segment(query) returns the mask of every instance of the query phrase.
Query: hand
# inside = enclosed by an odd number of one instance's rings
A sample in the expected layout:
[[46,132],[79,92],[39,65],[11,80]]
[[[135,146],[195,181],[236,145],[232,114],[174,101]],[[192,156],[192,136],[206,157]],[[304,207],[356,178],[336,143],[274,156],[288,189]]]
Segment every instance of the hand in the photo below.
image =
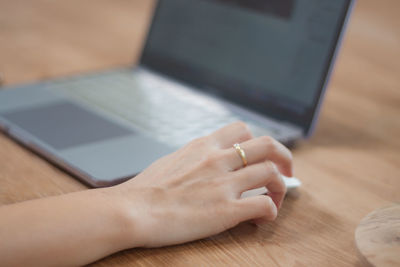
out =
[[[283,200],[286,189],[280,174],[292,176],[291,154],[286,148],[271,138],[265,137],[253,139],[247,127],[242,123],[234,123],[206,137],[197,139],[176,152],[157,161],[142,173],[129,181],[115,187],[88,190],[52,197],[39,199],[0,207],[0,266],[81,266],[118,251],[134,247],[156,247],[181,243],[206,237],[224,231],[243,221],[256,219],[259,223],[274,220]],[[270,194],[240,199],[242,192],[266,185]],[[240,143],[246,154],[249,166],[243,168],[242,160],[233,147],[234,143]]]
[[[139,175],[127,182],[109,189],[111,194],[117,198],[119,202],[123,204],[128,214],[128,232],[131,237],[127,237],[130,242],[126,247],[156,247],[181,243],[207,237],[216,234],[233,227],[243,221],[254,220],[258,223],[274,220],[281,205],[286,192],[286,188],[280,173],[292,177],[292,157],[290,151],[282,145],[270,137],[262,137],[253,139],[248,129],[244,123],[239,122],[230,125],[208,136],[193,141],[176,152],[157,161]],[[269,194],[240,199],[242,192],[264,186],[269,190]],[[247,156],[248,166],[244,168],[242,160],[232,146],[236,143],[240,143]]]

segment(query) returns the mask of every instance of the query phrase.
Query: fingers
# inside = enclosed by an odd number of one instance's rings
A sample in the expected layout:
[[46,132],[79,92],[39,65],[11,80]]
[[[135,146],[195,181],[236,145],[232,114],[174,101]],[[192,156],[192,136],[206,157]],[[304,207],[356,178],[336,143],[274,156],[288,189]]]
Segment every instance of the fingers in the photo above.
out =
[[254,222],[261,223],[275,220],[277,216],[278,212],[276,206],[270,197],[265,195],[261,195],[257,196],[243,199],[237,200],[237,213],[239,217],[240,222],[257,219]]
[[246,124],[242,122],[237,122],[228,125],[218,130],[212,134],[211,135],[212,138],[216,141],[218,146],[223,149],[226,149],[231,147],[236,143],[241,143],[251,139],[252,137],[251,133]]
[[264,162],[249,166],[232,173],[233,177],[231,180],[234,185],[234,189],[239,196],[244,192],[253,189],[259,188],[265,186],[268,190],[268,195],[270,196],[277,207],[280,208],[286,193],[286,186],[282,177],[275,165],[269,161]]
[[[250,165],[269,160],[276,164],[280,172],[285,175],[289,177],[293,176],[292,163],[292,155],[290,151],[284,146],[280,143],[271,137],[264,136],[258,138],[252,139],[240,144],[241,147],[245,152],[248,164]],[[229,166],[233,169],[240,169],[243,165],[243,161],[239,156],[234,148],[229,148],[227,151],[227,159]]]

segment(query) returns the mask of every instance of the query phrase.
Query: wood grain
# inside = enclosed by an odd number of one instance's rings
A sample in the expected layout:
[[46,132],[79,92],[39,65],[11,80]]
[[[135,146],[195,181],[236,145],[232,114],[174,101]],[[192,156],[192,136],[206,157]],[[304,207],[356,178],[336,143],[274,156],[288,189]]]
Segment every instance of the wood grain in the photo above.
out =
[[378,209],[367,215],[360,223],[356,230],[355,237],[357,247],[361,255],[369,265],[379,267],[396,267],[400,266],[400,204],[398,204]]
[[[326,99],[315,135],[310,140],[302,142],[293,150],[296,176],[302,179],[303,185],[298,195],[288,197],[276,222],[260,227],[242,224],[231,230],[210,238],[182,245],[159,249],[134,249],[115,254],[94,264],[98,266],[120,265],[125,266],[203,266],[218,265],[241,266],[362,266],[354,241],[354,232],[361,219],[374,209],[400,200],[400,39],[399,0],[358,0]],[[89,71],[127,65],[137,60],[151,15],[153,1],[137,0],[90,0],[84,1],[18,0],[12,1],[0,0],[0,71],[6,84],[17,84]],[[81,190],[86,187],[52,165],[0,134],[0,204],[5,204]]]

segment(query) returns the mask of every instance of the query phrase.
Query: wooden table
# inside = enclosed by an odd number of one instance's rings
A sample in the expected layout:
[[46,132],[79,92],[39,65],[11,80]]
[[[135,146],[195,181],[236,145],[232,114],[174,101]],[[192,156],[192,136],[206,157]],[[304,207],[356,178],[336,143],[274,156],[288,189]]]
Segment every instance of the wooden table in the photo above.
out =
[[[359,0],[351,22],[315,135],[311,140],[300,143],[294,150],[296,175],[305,183],[297,196],[288,197],[276,222],[260,227],[242,224],[231,230],[211,238],[183,245],[157,249],[135,249],[119,253],[95,263],[100,266],[116,265],[137,266],[145,265],[194,266],[216,265],[283,266],[361,266],[354,240],[354,231],[360,220],[374,209],[400,200],[400,20],[398,16],[400,0]],[[92,0],[82,1],[21,0],[17,1],[0,0],[0,72],[8,85],[33,81],[75,73],[130,64],[137,61],[154,2],[141,0],[123,1]],[[84,185],[9,139],[0,133],[0,201],[1,205],[86,189]]]

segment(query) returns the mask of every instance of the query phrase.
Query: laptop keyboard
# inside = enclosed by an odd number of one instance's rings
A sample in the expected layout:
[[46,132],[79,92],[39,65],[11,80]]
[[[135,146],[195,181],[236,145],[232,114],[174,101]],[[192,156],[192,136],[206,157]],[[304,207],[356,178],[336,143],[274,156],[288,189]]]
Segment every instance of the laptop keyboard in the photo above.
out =
[[[180,147],[195,138],[209,134],[215,130],[232,122],[244,119],[236,116],[227,108],[216,100],[199,93],[193,92],[178,84],[170,82],[151,74],[141,71],[139,76],[130,70],[122,70],[93,75],[77,76],[50,83],[51,89],[59,91],[79,101],[122,118],[131,123],[142,132],[153,137],[162,142],[176,147]],[[267,130],[247,121],[254,136],[268,135],[277,136],[276,130]]]

